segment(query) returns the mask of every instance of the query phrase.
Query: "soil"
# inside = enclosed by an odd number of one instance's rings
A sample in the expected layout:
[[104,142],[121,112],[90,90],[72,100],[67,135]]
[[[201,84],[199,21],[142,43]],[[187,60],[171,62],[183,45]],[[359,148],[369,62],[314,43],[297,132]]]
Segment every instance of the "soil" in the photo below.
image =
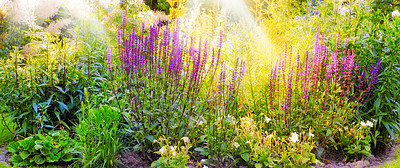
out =
[[323,164],[325,166],[323,166],[319,164],[313,166],[316,168],[378,168],[378,167],[395,159],[395,158],[394,154],[399,150],[400,146],[399,144],[395,144],[382,152],[380,154],[354,162],[343,162],[344,158],[343,155],[338,152],[332,152],[325,155],[320,160]]

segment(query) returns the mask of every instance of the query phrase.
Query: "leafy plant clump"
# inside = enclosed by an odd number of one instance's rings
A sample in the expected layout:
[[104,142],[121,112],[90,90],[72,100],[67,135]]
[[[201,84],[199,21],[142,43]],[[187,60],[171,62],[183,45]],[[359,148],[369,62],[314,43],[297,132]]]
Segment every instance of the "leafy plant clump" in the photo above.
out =
[[15,166],[21,166],[21,167],[38,165],[53,164],[61,162],[70,162],[76,157],[78,153],[76,149],[76,142],[68,136],[68,132],[60,130],[61,131],[54,131],[47,134],[37,134],[29,137],[17,142],[11,142],[8,147],[9,152],[14,153],[10,161]]
[[115,167],[119,165],[119,163],[116,158],[122,148],[120,129],[120,125],[121,113],[115,108],[106,105],[95,109],[83,110],[82,116],[80,120],[80,124],[76,127],[76,131],[83,148],[81,149],[82,153],[81,161],[84,166],[93,167]]

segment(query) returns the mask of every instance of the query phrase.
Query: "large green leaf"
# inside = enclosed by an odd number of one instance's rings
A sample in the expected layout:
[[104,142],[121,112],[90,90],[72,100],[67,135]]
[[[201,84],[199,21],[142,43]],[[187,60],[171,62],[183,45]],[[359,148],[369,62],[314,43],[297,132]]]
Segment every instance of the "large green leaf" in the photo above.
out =
[[8,151],[12,153],[14,153],[18,151],[18,149],[19,143],[17,142],[10,142],[8,146]]
[[46,156],[46,160],[51,163],[56,162],[60,161],[59,160],[59,157],[58,156],[53,154],[54,153],[50,153],[50,154]]
[[13,163],[15,165],[23,161],[22,157],[20,155],[14,154],[9,161]]
[[71,154],[67,154],[63,156],[62,159],[63,161],[68,162],[72,160],[73,156]]
[[34,160],[36,164],[40,165],[44,163],[46,161],[42,158],[44,157],[41,157],[41,155],[36,155],[33,157],[33,161]]
[[21,158],[24,159],[28,158],[30,155],[31,154],[27,151],[22,151],[20,154]]
[[40,149],[41,153],[42,154],[46,156],[46,155],[50,154],[50,149],[45,147],[43,147]]

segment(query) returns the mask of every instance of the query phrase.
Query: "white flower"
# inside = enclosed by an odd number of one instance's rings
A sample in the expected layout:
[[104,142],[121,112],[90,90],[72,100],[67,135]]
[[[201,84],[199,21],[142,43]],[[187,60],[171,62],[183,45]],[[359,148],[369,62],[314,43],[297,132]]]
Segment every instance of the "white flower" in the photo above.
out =
[[375,125],[370,121],[368,120],[366,123],[367,126],[373,127]]
[[158,141],[155,139],[154,138],[153,143],[156,143]]
[[400,12],[397,10],[396,10],[392,12],[392,17],[400,17]]
[[247,141],[246,142],[246,143],[250,143],[250,140],[249,140]]
[[232,144],[236,147],[234,148],[238,148],[240,145],[236,142],[235,142]]
[[198,122],[198,125],[203,125],[204,122],[201,120]]
[[367,124],[363,121],[361,121],[360,124],[362,126],[367,126]]
[[268,124],[271,120],[270,118],[266,116],[265,119]]
[[343,7],[339,9],[339,13],[343,16],[346,16],[347,13],[349,13],[349,8],[345,7]]
[[172,153],[172,156],[176,156],[176,152],[174,150]]
[[187,137],[182,137],[181,139],[186,143],[190,142],[189,141],[189,138]]
[[170,150],[172,152],[176,151],[175,150],[175,147],[172,147],[171,145]]
[[311,132],[309,132],[309,135],[312,137],[314,137],[314,134]]
[[208,166],[204,165],[203,168],[208,168]]
[[271,134],[266,137],[271,138],[273,137],[273,134]]
[[200,163],[204,163],[206,160],[205,159],[201,159]]
[[167,150],[165,146],[163,146],[159,151],[161,154],[162,155],[166,154]]
[[292,142],[297,143],[295,142],[299,141],[299,136],[296,132],[291,134],[293,136],[289,137]]

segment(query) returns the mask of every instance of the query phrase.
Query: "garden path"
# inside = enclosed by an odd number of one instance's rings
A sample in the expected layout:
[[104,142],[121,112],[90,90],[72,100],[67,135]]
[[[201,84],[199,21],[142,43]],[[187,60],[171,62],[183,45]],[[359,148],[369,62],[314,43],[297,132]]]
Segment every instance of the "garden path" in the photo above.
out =
[[9,162],[8,161],[9,157],[7,155],[8,150],[6,146],[0,146],[0,163],[6,164],[8,167],[9,163],[8,165]]

